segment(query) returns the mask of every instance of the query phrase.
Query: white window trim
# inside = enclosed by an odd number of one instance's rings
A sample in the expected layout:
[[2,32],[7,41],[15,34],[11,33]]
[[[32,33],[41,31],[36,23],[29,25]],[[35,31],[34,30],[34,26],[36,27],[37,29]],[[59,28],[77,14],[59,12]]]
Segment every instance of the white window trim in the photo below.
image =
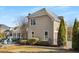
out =
[[[35,19],[31,19],[31,26],[35,26],[36,24],[36,20]],[[33,21],[35,21],[35,24],[33,24]]]
[[44,31],[44,41],[47,41],[49,40],[46,40],[45,33],[46,32],[48,32],[48,38],[47,39],[49,39],[49,31]]
[[59,32],[55,30],[54,32]]

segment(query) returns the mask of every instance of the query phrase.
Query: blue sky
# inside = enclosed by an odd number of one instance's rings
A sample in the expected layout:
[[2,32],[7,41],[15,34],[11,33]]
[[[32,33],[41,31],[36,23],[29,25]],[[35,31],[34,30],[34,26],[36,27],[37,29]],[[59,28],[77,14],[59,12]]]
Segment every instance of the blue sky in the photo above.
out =
[[15,26],[15,23],[16,25],[18,18],[19,20],[19,17],[23,16],[27,16],[28,13],[31,13],[43,8],[46,8],[50,11],[54,13],[59,16],[64,16],[65,22],[69,25],[73,25],[74,20],[75,18],[79,19],[79,7],[77,6],[0,6],[0,24],[4,24],[11,27]]

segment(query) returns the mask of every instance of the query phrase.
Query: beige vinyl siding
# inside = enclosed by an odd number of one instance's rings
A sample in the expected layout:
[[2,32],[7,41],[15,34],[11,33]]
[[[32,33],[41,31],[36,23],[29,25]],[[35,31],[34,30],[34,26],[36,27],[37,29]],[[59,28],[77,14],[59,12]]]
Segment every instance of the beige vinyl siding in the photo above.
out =
[[34,17],[35,21],[36,21],[36,25],[31,25],[31,19],[33,19],[32,17],[29,21],[29,23],[28,36],[30,38],[32,38],[32,36],[31,32],[35,32],[34,36],[40,38],[42,40],[44,40],[45,31],[47,31],[49,34],[49,38],[52,39],[53,35],[53,27],[51,26],[53,26],[51,21],[49,17],[47,16],[41,16],[39,17]]
[[56,21],[55,20],[53,24],[54,24],[53,28],[54,26],[53,30],[54,28],[53,33],[53,44],[56,45],[57,45],[57,43],[58,31],[60,23]]

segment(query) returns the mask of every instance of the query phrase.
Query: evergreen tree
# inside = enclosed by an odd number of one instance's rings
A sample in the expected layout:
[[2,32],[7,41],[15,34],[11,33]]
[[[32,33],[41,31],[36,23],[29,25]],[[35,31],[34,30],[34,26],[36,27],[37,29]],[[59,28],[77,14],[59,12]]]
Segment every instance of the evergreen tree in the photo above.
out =
[[67,42],[67,38],[66,40],[67,35],[65,23],[63,18],[62,17],[60,24],[58,34],[58,38],[57,42],[58,46],[66,46]]
[[79,21],[78,23],[76,18],[75,20],[72,33],[72,48],[75,50],[79,50]]

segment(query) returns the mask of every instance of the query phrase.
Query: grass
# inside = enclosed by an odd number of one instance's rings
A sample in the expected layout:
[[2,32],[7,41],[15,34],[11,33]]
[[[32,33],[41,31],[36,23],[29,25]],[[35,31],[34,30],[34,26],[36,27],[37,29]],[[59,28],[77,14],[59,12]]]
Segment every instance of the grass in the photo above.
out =
[[70,42],[67,44],[69,48],[67,49],[65,49],[61,47],[55,47],[51,46],[53,47],[43,46],[34,46],[20,45],[21,46],[15,45],[1,45],[4,46],[0,48],[0,53],[33,53],[31,52],[36,53],[43,53],[41,52],[47,53],[51,52],[52,53],[63,53],[63,52],[67,53],[71,52],[69,53],[75,52],[69,49],[71,49],[71,42]]
[[[5,46],[7,47],[0,48],[0,52],[47,52],[52,50],[41,48],[37,48],[29,46]],[[53,49],[53,51],[54,51],[54,50]]]

